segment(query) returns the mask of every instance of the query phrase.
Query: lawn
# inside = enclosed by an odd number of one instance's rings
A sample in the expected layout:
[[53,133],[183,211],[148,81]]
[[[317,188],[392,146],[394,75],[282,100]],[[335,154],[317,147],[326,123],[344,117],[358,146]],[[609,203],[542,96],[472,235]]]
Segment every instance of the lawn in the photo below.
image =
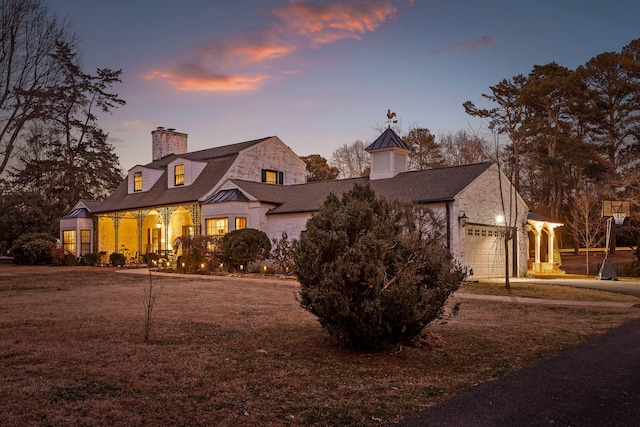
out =
[[[0,390],[1,426],[163,426],[170,425],[209,426],[372,426],[389,425],[411,413],[440,402],[468,388],[527,365],[543,357],[571,347],[640,315],[638,308],[530,304],[521,304],[453,298],[462,305],[458,314],[430,326],[421,347],[400,346],[379,352],[354,352],[339,348],[311,315],[300,308],[295,299],[297,285],[293,281],[159,277],[155,288],[163,287],[155,308],[151,341],[143,343],[143,291],[149,276],[117,273],[111,268],[69,267],[18,267],[0,264],[0,352],[2,383]],[[543,286],[526,288],[526,295],[569,299],[598,301],[602,293],[567,288],[550,292]],[[607,296],[606,301],[639,302],[631,297]],[[519,284],[513,284],[515,296],[520,292]],[[472,292],[485,292],[480,284]]]

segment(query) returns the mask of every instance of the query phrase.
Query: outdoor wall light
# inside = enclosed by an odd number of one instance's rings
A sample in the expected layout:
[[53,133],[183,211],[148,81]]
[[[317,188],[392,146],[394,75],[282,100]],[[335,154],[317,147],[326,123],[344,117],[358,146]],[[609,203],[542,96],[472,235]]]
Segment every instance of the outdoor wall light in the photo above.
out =
[[468,218],[463,210],[461,217],[460,215],[458,219],[459,220],[460,226],[464,228],[467,224],[468,222]]
[[158,216],[156,223],[156,228],[160,228],[162,227],[162,223],[160,217]]
[[499,225],[503,225],[505,224],[505,220],[504,216],[500,215],[499,215],[497,216],[496,217],[496,224]]

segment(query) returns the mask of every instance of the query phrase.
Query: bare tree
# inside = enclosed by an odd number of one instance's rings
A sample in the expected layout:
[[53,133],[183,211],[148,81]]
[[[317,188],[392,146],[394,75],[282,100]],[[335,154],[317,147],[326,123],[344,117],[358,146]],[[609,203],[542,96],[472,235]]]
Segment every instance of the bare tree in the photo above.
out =
[[344,144],[333,152],[331,160],[333,166],[337,167],[340,171],[339,177],[342,179],[347,178],[354,178],[368,175],[369,171],[369,157],[365,149],[365,143],[360,140],[356,140],[353,144]]
[[144,317],[144,342],[148,342],[151,334],[153,315],[153,310],[158,299],[164,287],[164,285],[158,283],[158,276],[154,276],[151,268],[149,268],[148,284],[143,287],[143,295]]
[[472,164],[491,160],[489,143],[484,139],[465,130],[460,130],[454,134],[450,132],[439,136],[439,143],[445,163],[449,166],[454,166]]
[[75,39],[68,24],[60,21],[50,13],[41,0],[0,0],[0,175],[4,172],[15,151],[20,149],[21,139],[25,127],[30,121],[42,117],[47,108],[47,100],[52,90],[62,78],[58,62],[52,55],[56,49],[57,43],[75,44]]
[[572,234],[574,241],[585,248],[586,254],[586,274],[589,275],[589,249],[602,243],[604,227],[600,214],[599,204],[591,194],[584,193],[580,195],[576,194],[573,199],[573,204],[571,210],[572,219],[567,225]]

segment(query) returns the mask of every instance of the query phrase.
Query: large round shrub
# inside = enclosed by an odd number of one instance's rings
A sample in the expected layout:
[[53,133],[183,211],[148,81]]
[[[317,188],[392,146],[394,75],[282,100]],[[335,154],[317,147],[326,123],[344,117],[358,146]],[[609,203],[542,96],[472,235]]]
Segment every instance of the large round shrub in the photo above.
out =
[[375,195],[371,187],[356,186],[340,198],[332,194],[328,197],[318,213],[307,222],[307,231],[302,234],[294,252],[295,272],[301,285],[299,300],[302,307],[316,316],[323,327],[344,346],[354,348],[373,348],[401,342],[416,336],[432,321],[441,315],[447,298],[458,288],[464,276],[462,269],[454,264],[442,242],[438,221],[431,212],[396,202],[391,203]]
[[267,235],[263,232],[259,230],[248,228],[238,230],[234,230],[223,236],[220,242],[220,251],[222,259],[229,265],[235,268],[242,266],[246,267],[250,263],[268,258],[271,250],[271,243]]
[[55,248],[56,239],[53,235],[46,233],[26,233],[19,236],[14,242],[11,249],[14,263],[20,265],[33,265],[50,264],[52,261],[52,253]]

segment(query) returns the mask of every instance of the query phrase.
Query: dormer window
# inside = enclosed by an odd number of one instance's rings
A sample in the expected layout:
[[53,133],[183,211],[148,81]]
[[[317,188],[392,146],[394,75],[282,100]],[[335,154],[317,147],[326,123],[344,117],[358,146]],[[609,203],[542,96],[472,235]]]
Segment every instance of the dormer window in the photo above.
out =
[[284,185],[284,173],[282,172],[272,170],[268,170],[262,169],[262,182],[269,184],[273,184]]
[[143,190],[142,172],[135,172],[134,175],[134,191],[138,192]]
[[179,164],[174,166],[174,172],[175,186],[180,186],[184,185],[185,182],[184,177],[185,179],[184,171],[185,173],[185,168],[184,164]]

